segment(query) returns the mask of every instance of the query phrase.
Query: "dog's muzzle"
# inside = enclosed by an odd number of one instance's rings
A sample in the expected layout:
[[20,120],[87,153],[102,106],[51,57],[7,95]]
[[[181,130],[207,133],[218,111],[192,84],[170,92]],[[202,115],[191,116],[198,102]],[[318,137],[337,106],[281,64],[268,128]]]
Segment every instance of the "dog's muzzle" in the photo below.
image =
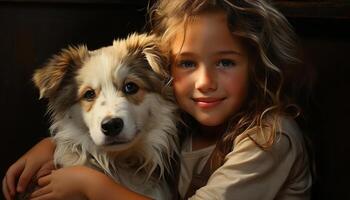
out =
[[102,121],[101,125],[101,129],[103,133],[107,136],[115,136],[119,134],[123,128],[124,124],[123,120],[120,118],[106,118]]

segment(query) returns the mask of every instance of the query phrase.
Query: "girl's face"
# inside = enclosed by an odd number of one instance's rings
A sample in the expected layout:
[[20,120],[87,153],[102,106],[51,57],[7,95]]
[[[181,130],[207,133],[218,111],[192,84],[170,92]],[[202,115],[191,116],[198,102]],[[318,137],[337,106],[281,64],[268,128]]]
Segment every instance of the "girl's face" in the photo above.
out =
[[175,95],[178,103],[182,109],[191,115],[201,124],[205,126],[217,126],[222,124],[227,121],[229,117],[233,115],[238,111],[246,97],[248,88],[248,55],[239,38],[232,35],[227,25],[226,15],[221,12],[215,12],[213,13],[204,13],[199,15],[192,21],[188,24],[185,35],[183,31],[178,31],[171,47],[173,59],[171,70]]

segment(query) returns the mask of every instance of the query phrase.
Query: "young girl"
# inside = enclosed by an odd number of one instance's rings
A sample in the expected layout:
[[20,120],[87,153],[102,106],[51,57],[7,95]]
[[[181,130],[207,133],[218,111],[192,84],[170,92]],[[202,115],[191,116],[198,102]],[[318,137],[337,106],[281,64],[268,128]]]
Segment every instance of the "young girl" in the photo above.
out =
[[[185,138],[182,145],[181,166],[178,183],[179,195],[181,199],[257,199],[261,200],[284,199],[309,199],[312,181],[307,154],[302,135],[293,118],[299,114],[299,109],[294,98],[301,84],[297,81],[300,62],[295,46],[296,42],[291,28],[285,18],[266,1],[259,0],[158,0],[151,11],[152,32],[162,38],[164,48],[171,58],[170,68],[176,100],[183,111],[183,120],[186,124],[183,131]],[[85,167],[78,166],[55,170],[38,180],[41,188],[32,194],[32,200],[55,199],[148,199],[128,190],[101,173]],[[50,139],[45,139],[34,147],[11,166],[3,180],[3,191],[6,198],[11,199],[15,193],[23,191],[31,177],[51,159],[54,146]]]

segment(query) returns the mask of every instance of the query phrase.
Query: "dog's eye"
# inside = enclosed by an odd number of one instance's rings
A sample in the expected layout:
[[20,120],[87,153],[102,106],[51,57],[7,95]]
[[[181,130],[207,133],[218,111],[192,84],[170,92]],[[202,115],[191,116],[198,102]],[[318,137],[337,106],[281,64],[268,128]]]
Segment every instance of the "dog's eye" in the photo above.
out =
[[84,93],[83,98],[88,101],[93,101],[96,96],[96,94],[94,90],[90,89],[91,90],[88,90]]
[[132,82],[129,82],[125,84],[123,90],[124,93],[128,95],[135,94],[138,90],[139,88],[137,84],[136,86],[136,84]]

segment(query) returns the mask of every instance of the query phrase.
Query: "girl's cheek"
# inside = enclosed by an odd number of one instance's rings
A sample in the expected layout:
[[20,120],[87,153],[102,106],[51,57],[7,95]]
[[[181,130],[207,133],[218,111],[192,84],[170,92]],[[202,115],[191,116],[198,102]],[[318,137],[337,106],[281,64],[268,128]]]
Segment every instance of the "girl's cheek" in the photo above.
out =
[[177,99],[181,98],[186,92],[185,88],[187,87],[186,84],[186,83],[179,81],[174,81],[173,84],[174,93],[176,98]]
[[180,87],[184,87],[187,86],[191,84],[190,81],[191,77],[185,72],[181,70],[175,69],[173,69],[172,72],[172,76],[173,80],[174,90],[179,90],[183,89]]
[[239,98],[244,99],[248,92],[248,86],[249,84],[248,77],[247,73],[239,73],[235,74],[232,74],[227,76],[225,81],[224,84],[226,86],[226,90],[231,94],[236,96]]

